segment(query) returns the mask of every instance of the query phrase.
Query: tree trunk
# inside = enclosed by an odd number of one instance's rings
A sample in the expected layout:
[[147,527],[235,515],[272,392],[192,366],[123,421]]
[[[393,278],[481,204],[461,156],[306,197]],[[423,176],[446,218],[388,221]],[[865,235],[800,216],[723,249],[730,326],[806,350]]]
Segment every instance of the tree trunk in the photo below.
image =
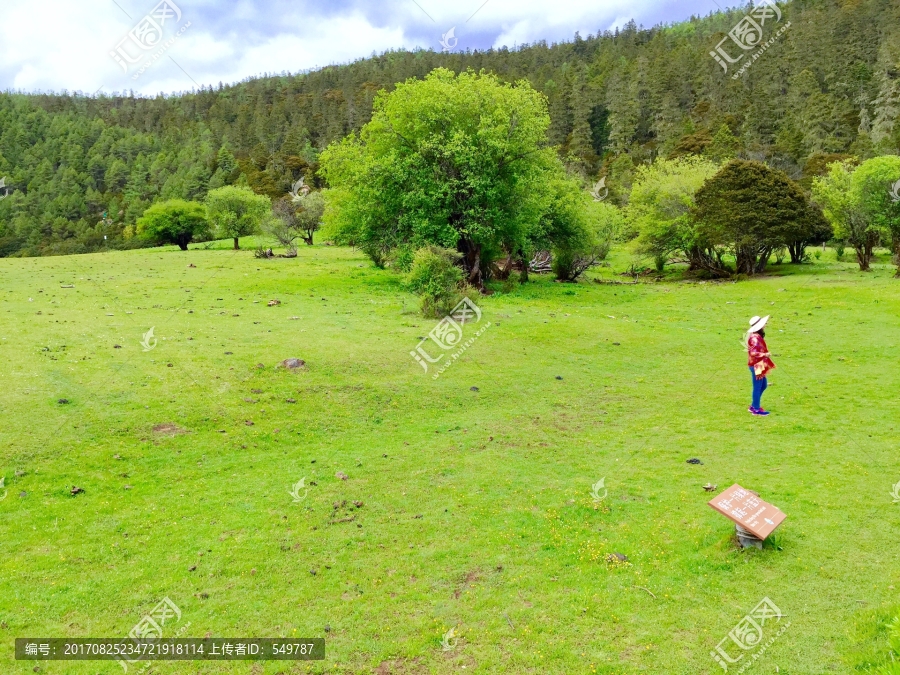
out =
[[871,257],[865,244],[859,247],[855,247],[860,271],[869,271],[870,267],[870,261]]
[[[524,257],[520,258],[521,270],[519,277],[519,282],[523,284],[528,282],[529,278],[529,261]],[[898,268],[898,275],[900,275],[900,268]]]
[[239,250],[239,241],[238,237],[234,237],[233,239],[234,243],[234,250]]
[[735,252],[735,256],[736,272],[739,274],[744,274],[748,276],[752,276],[754,270],[755,256],[751,255],[747,248],[748,247],[738,247]]
[[805,256],[806,243],[802,241],[788,243],[788,248],[792,264],[800,264]]
[[772,253],[772,248],[767,246],[763,248],[756,262],[754,272],[757,274],[761,274],[765,272],[770,257]]
[[458,248],[459,252],[463,254],[463,263],[467,276],[467,282],[482,292],[484,291],[483,279],[481,271],[481,264],[480,247],[467,238],[464,238],[459,241]]

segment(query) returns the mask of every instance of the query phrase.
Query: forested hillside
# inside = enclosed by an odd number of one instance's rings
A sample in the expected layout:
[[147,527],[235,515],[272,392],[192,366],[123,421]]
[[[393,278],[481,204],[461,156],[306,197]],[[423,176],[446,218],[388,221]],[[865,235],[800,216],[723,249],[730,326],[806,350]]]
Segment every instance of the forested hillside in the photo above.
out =
[[571,169],[589,180],[605,174],[614,200],[625,201],[633,167],[656,158],[687,154],[736,155],[762,160],[782,169],[808,187],[811,176],[821,174],[827,161],[849,155],[897,154],[900,149],[900,5],[889,0],[796,0],[781,6],[781,19],[769,14],[760,43],[772,42],[743,73],[738,69],[760,50],[743,51],[729,38],[722,46],[732,57],[747,55],[726,72],[710,54],[750,9],[746,8],[646,30],[633,26],[552,46],[545,43],[475,53],[395,52],[306,74],[274,76],[167,97],[0,94],[0,178],[7,178],[0,200],[0,256],[73,253],[138,244],[132,236],[136,219],[156,200],[177,198],[202,199],[210,188],[246,183],[260,194],[282,197],[298,177],[322,187],[317,161],[320,150],[369,121],[376,93],[408,78],[421,78],[436,68],[489,70],[510,81],[526,79],[547,96],[552,122],[548,142],[557,147]]

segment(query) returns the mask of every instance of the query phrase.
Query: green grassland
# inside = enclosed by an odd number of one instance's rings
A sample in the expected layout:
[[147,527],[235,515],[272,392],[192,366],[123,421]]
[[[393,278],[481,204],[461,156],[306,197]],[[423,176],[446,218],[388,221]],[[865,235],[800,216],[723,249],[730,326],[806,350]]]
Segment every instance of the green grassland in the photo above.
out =
[[[811,264],[773,266],[766,277],[736,283],[624,278],[631,257],[624,250],[580,284],[558,284],[543,276],[478,299],[487,330],[436,380],[409,355],[433,327],[391,271],[376,269],[356,250],[305,246],[297,259],[259,260],[224,243],[183,253],[170,248],[66,257],[0,260],[0,471],[6,480],[0,503],[0,673],[32,673],[35,662],[13,660],[14,637],[122,637],[165,596],[180,607],[181,619],[165,626],[166,637],[326,637],[326,662],[155,662],[149,673],[186,673],[720,673],[709,651],[765,596],[778,605],[791,625],[746,672],[790,674],[849,673],[884,639],[878,624],[898,602],[900,507],[889,494],[900,478],[897,438],[900,430],[900,287],[884,255],[867,275],[828,252]],[[763,550],[737,551],[731,524],[707,506],[705,483],[754,489],[789,516]],[[750,315],[772,314],[767,338],[778,365],[763,403],[774,413],[765,420],[748,415],[750,380],[740,339]],[[92,675],[124,672],[115,662],[43,662],[40,673]],[[608,496],[596,506],[589,491],[603,477]],[[306,360],[304,371],[275,368],[289,356]],[[159,343],[149,352],[139,344],[151,326]],[[289,493],[302,477],[306,484],[299,503]],[[626,565],[606,562],[611,552],[628,556]]]

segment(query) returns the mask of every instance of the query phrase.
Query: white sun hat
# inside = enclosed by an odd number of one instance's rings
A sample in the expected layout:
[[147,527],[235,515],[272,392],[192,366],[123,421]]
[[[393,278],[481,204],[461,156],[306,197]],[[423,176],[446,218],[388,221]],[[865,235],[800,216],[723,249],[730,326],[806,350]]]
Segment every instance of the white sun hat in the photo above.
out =
[[768,315],[764,317],[755,316],[749,320],[750,325],[749,332],[754,333],[764,328],[768,321],[771,316]]

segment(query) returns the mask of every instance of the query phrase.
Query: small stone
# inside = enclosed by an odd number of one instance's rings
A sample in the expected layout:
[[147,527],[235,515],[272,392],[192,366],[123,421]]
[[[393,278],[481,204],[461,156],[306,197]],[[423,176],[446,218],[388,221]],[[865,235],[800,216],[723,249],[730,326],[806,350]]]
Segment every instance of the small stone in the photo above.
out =
[[173,366],[173,364],[168,362],[167,367],[172,368]]
[[276,299],[272,299],[274,300],[270,300],[267,304],[269,307],[281,305],[281,301]]
[[256,575],[257,573],[257,571],[254,567],[250,572],[251,575]]
[[335,474],[336,478],[340,478],[339,479],[344,481],[348,480],[348,476],[344,473],[339,471]]
[[209,598],[209,594],[205,592],[203,592],[199,594],[199,597],[202,599],[207,599]]
[[285,400],[286,403],[291,404],[295,404],[296,402],[296,400],[292,398],[289,398]]
[[23,491],[22,490],[19,494],[20,499],[21,498],[25,498],[27,496],[27,492]]
[[625,555],[617,552],[614,552],[612,555],[618,560],[621,562],[628,562],[629,558]]
[[480,389],[476,386],[473,386],[469,389],[474,392],[478,392],[479,390]]
[[125,485],[124,488],[125,490],[129,490],[133,489],[131,485]]
[[332,630],[331,626],[326,624],[324,627],[324,631],[326,632],[330,632]]
[[117,460],[121,460],[121,456],[117,454],[115,456],[114,454],[114,459]]
[[245,420],[245,425],[248,426],[253,426],[254,424],[254,422],[247,420],[246,422]]
[[555,380],[563,380],[563,377],[561,376],[556,376]]
[[263,390],[259,389],[251,389],[251,393],[256,394],[262,394],[263,392]]
[[362,501],[354,501],[353,503],[356,508],[362,508],[364,504]]
[[695,458],[687,459],[687,463],[694,465],[701,465],[704,463],[699,459]]
[[290,370],[294,370],[302,368],[306,365],[304,360],[296,358],[290,358],[281,362],[280,366],[286,368]]
[[314,576],[318,573],[317,572],[315,569],[310,569],[310,574]]
[[197,569],[197,565],[194,565],[189,568],[189,572],[193,572]]
[[70,493],[73,496],[84,492],[84,489],[80,488],[76,486],[72,486]]
[[227,351],[226,350],[225,355],[233,355],[233,352]]
[[713,485],[713,484],[708,483],[703,486],[704,491],[710,492],[714,491],[717,489],[717,485]]
[[114,344],[114,349],[120,349],[123,347],[120,345],[116,344],[115,346]]
[[614,342],[613,345],[616,346],[620,346],[620,343],[618,342]]
[[18,478],[20,478],[26,475],[26,472],[23,470],[16,470],[15,472],[15,476]]
[[261,363],[260,363],[256,365],[257,370],[258,369],[264,369],[265,367],[265,365]]
[[58,404],[64,405],[69,404],[69,400],[64,398],[62,398],[58,400]]

